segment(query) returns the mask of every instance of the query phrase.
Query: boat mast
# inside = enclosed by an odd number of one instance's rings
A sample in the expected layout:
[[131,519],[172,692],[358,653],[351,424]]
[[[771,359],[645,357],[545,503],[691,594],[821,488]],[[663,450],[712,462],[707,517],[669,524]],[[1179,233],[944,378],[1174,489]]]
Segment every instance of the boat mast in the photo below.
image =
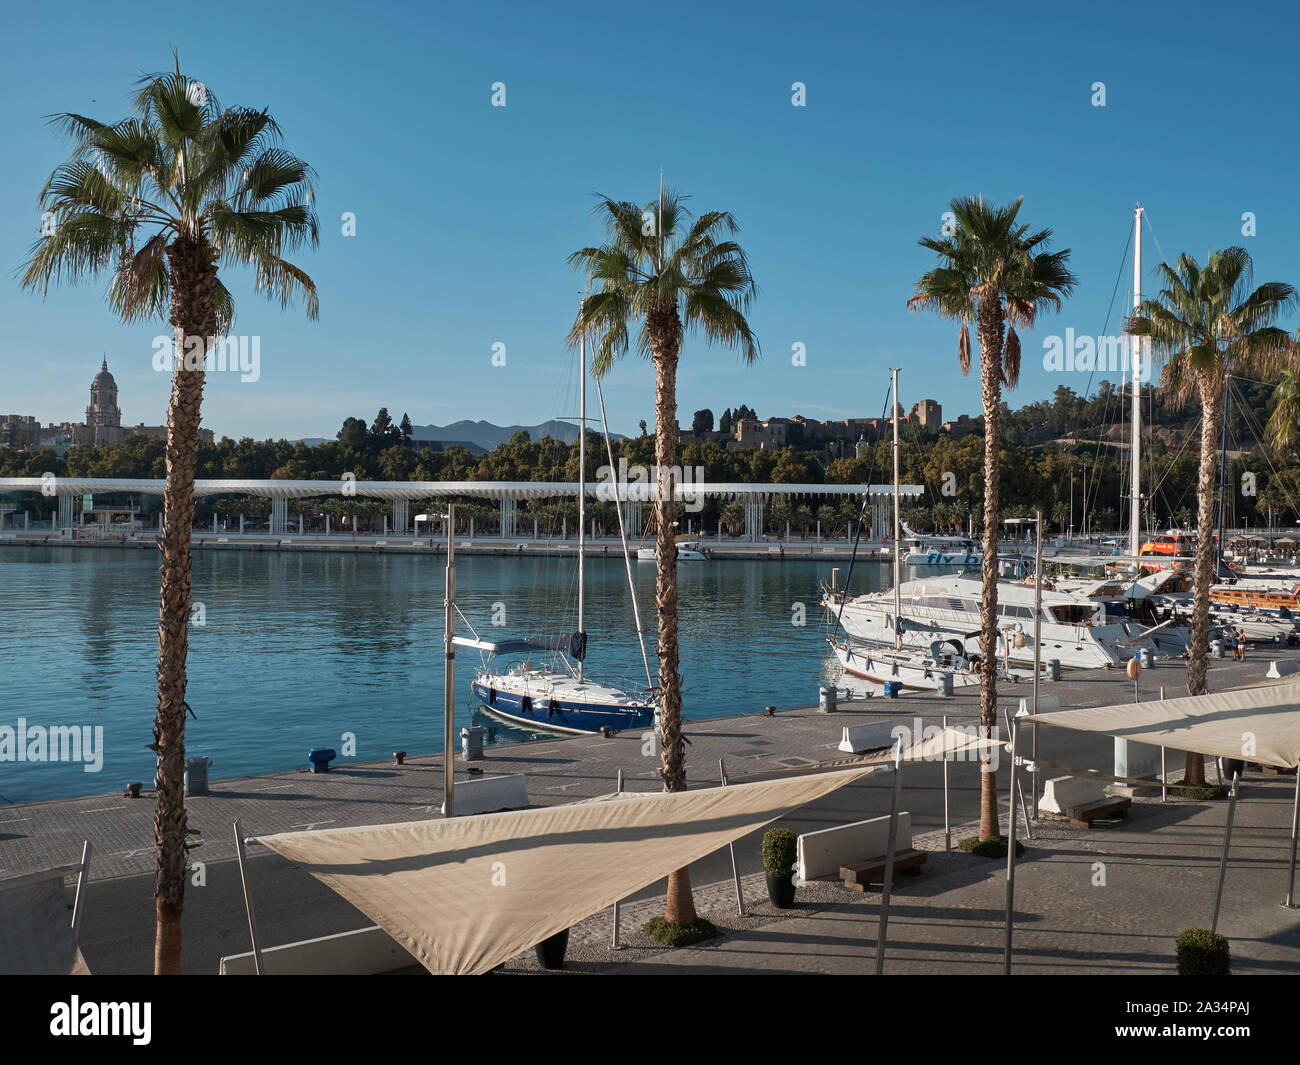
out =
[[[1130,502],[1130,551],[1136,567],[1140,546],[1140,468],[1141,388],[1142,338],[1130,335],[1130,372],[1132,380]],[[1135,230],[1134,284],[1133,305],[1135,315],[1141,303],[1141,284],[1142,244],[1141,221],[1143,210],[1139,204],[1135,206],[1134,220]]]
[[[579,414],[579,480],[578,503],[578,632],[584,631],[585,596],[585,438],[586,412],[586,387],[585,328],[580,336],[580,391]],[[577,680],[582,681],[583,671],[583,660],[577,662]]]
[[898,368],[893,368],[892,373],[893,411],[893,464],[894,486],[894,542],[893,546],[894,606],[894,643],[896,649],[901,649],[901,623],[900,619],[901,607],[900,559],[901,550],[900,527],[899,417],[898,388]]

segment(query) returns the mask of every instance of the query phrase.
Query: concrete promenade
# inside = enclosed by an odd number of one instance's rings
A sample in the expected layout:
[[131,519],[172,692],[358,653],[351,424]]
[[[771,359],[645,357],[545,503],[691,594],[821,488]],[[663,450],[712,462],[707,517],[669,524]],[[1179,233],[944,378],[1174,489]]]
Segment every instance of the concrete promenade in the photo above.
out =
[[[258,551],[364,553],[446,555],[446,539],[408,534],[360,534],[355,537],[339,533],[272,536],[262,533],[195,529],[192,544],[194,551]],[[758,542],[712,536],[700,539],[714,560],[813,561],[847,562],[852,555],[852,544],[843,540],[780,540],[774,537]],[[506,537],[479,534],[474,537],[457,536],[457,554],[496,556],[577,556],[576,538],[550,540],[521,535]],[[155,550],[156,534],[150,531],[133,538],[67,539],[46,531],[0,532],[0,546],[109,550]],[[622,544],[617,537],[602,537],[586,541],[587,557],[620,557]],[[893,560],[889,546],[865,542],[859,547],[858,561],[864,565]],[[636,537],[629,540],[633,552],[639,545]],[[654,547],[653,537],[641,546]]]
[[[1129,824],[1084,832],[1041,822],[1018,880],[1026,946],[1044,965],[1104,972],[1160,965],[1172,949],[1165,940],[1184,926],[1208,923],[1225,803],[1183,801],[1162,803],[1141,798]],[[247,836],[297,829],[422,820],[439,816],[442,756],[436,753],[395,763],[349,764],[320,775],[299,771],[212,781],[212,794],[187,800],[203,882],[187,889],[185,966],[188,971],[214,973],[218,957],[249,949],[234,863],[233,820]],[[145,973],[151,964],[154,803],[148,791],[140,800],[113,794],[0,807],[0,877],[76,860],[84,837],[96,848],[82,939],[92,970]],[[801,907],[784,919],[765,903],[757,833],[734,845],[755,917],[741,920],[720,944],[695,951],[608,952],[608,915],[597,915],[574,930],[575,972],[586,966],[668,966],[861,971],[863,951],[874,942],[874,899],[821,883],[801,889]],[[942,767],[928,762],[904,770],[903,804],[924,847],[937,851],[921,878],[900,880],[892,929],[903,971],[991,970],[1000,964],[1001,865],[962,855],[944,856]],[[979,715],[977,692],[946,698],[919,693],[854,701],[830,716],[809,708],[689,721],[688,776],[693,787],[714,785],[722,757],[733,782],[853,760],[836,749],[844,724],[872,721],[973,724]],[[1282,909],[1284,839],[1289,828],[1291,780],[1252,773],[1240,808],[1223,930],[1258,943],[1258,964],[1300,965],[1293,914]],[[621,768],[628,790],[658,791],[657,757],[641,734],[575,737],[488,748],[485,773],[524,772],[532,803],[546,806],[611,792]],[[271,944],[348,930],[370,922],[303,872],[253,846],[250,872],[264,941]],[[887,813],[892,780],[874,777],[789,814],[781,823],[801,832]],[[1041,686],[1067,707],[1130,702],[1134,685],[1118,671],[1092,671]],[[1104,738],[1053,730],[1042,741],[1042,759],[1110,772],[1112,745]],[[691,866],[703,910],[717,899],[720,925],[734,909],[726,849]],[[977,816],[979,772],[971,763],[951,766],[953,839]],[[1256,653],[1246,663],[1211,659],[1210,688],[1220,690],[1262,680],[1269,658]],[[1183,664],[1162,663],[1142,674],[1140,698],[1186,694]],[[637,906],[652,914],[664,892],[660,882],[627,901],[624,927],[629,944],[638,935]],[[1002,685],[999,702],[1014,714],[1030,683]],[[1108,887],[1091,887],[1092,860],[1107,862]],[[1181,769],[1182,755],[1170,752],[1169,769]],[[530,956],[511,965],[527,970]]]

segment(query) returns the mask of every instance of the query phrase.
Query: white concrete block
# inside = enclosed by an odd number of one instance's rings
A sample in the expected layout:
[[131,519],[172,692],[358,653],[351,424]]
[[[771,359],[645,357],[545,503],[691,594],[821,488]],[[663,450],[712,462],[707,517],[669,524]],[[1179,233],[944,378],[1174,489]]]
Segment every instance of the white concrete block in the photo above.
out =
[[[485,776],[455,782],[453,798],[455,816],[460,816],[492,812],[508,809],[522,809],[529,805],[525,774],[506,774],[498,776]],[[441,812],[446,813],[445,804]]]
[[1266,678],[1279,678],[1291,675],[1300,670],[1300,663],[1293,660],[1272,660]]
[[[1040,690],[1038,712],[1044,714],[1059,711],[1061,707],[1059,695],[1045,693]],[[1033,715],[1033,705],[1034,701],[1032,695],[1027,698],[1021,698],[1019,702],[1019,714]]]
[[[803,834],[797,838],[798,873],[801,880],[837,874],[842,866],[849,865],[886,855],[888,845],[889,816],[881,817]],[[912,837],[909,812],[899,811],[896,853],[912,847]]]
[[[263,972],[269,975],[371,975],[402,969],[418,963],[406,950],[377,925],[348,932],[266,948],[262,950]],[[219,960],[219,975],[253,975],[255,971],[254,954],[248,953],[224,957]]]
[[1158,778],[1161,766],[1160,747],[1126,739],[1121,737],[1114,737],[1114,776],[1132,779]]
[[891,748],[895,745],[894,725],[888,722],[874,722],[865,724],[844,726],[842,739],[838,747],[840,751],[856,754],[883,748]]
[[1049,813],[1064,815],[1069,808],[1075,807],[1107,797],[1103,781],[1077,777],[1064,776],[1047,780],[1039,804],[1039,808]]

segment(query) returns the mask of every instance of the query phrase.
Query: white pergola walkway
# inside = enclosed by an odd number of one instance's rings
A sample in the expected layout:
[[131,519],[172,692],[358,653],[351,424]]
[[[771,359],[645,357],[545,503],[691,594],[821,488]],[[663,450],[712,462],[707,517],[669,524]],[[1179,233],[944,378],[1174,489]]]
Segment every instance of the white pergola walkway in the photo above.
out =
[[[336,495],[387,500],[393,502],[393,532],[402,535],[409,530],[409,502],[445,497],[493,499],[500,501],[502,536],[514,536],[517,502],[531,499],[576,498],[580,486],[575,482],[496,482],[231,479],[204,479],[195,481],[195,498],[229,495],[245,495],[272,500],[271,534],[286,532],[288,500]],[[869,494],[874,508],[889,508],[894,491],[893,485],[789,484],[763,484],[683,481],[676,484],[677,501],[690,504],[708,498],[742,499],[746,506],[746,539],[755,542],[762,539],[763,512],[766,501],[776,498],[824,497],[857,498]],[[55,529],[73,526],[73,501],[77,496],[107,494],[163,495],[165,482],[157,479],[71,478],[0,478],[0,492],[32,492],[59,498]],[[586,485],[588,498],[630,505],[630,512],[639,517],[639,506],[654,501],[657,489],[653,483],[598,482]],[[902,485],[898,493],[908,501],[924,494],[923,485]],[[628,523],[639,529],[639,519]]]

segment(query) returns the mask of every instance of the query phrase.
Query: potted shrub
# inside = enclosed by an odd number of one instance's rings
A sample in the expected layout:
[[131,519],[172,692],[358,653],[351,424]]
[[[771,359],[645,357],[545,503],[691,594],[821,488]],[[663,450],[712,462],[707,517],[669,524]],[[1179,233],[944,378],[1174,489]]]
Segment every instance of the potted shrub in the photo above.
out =
[[793,906],[795,891],[793,872],[797,856],[797,843],[795,834],[788,829],[772,828],[765,833],[762,842],[762,856],[769,898],[775,907],[785,909]]
[[1230,951],[1227,939],[1209,930],[1200,928],[1192,928],[1182,931],[1176,938],[1177,971],[1181,975],[1230,975]]

